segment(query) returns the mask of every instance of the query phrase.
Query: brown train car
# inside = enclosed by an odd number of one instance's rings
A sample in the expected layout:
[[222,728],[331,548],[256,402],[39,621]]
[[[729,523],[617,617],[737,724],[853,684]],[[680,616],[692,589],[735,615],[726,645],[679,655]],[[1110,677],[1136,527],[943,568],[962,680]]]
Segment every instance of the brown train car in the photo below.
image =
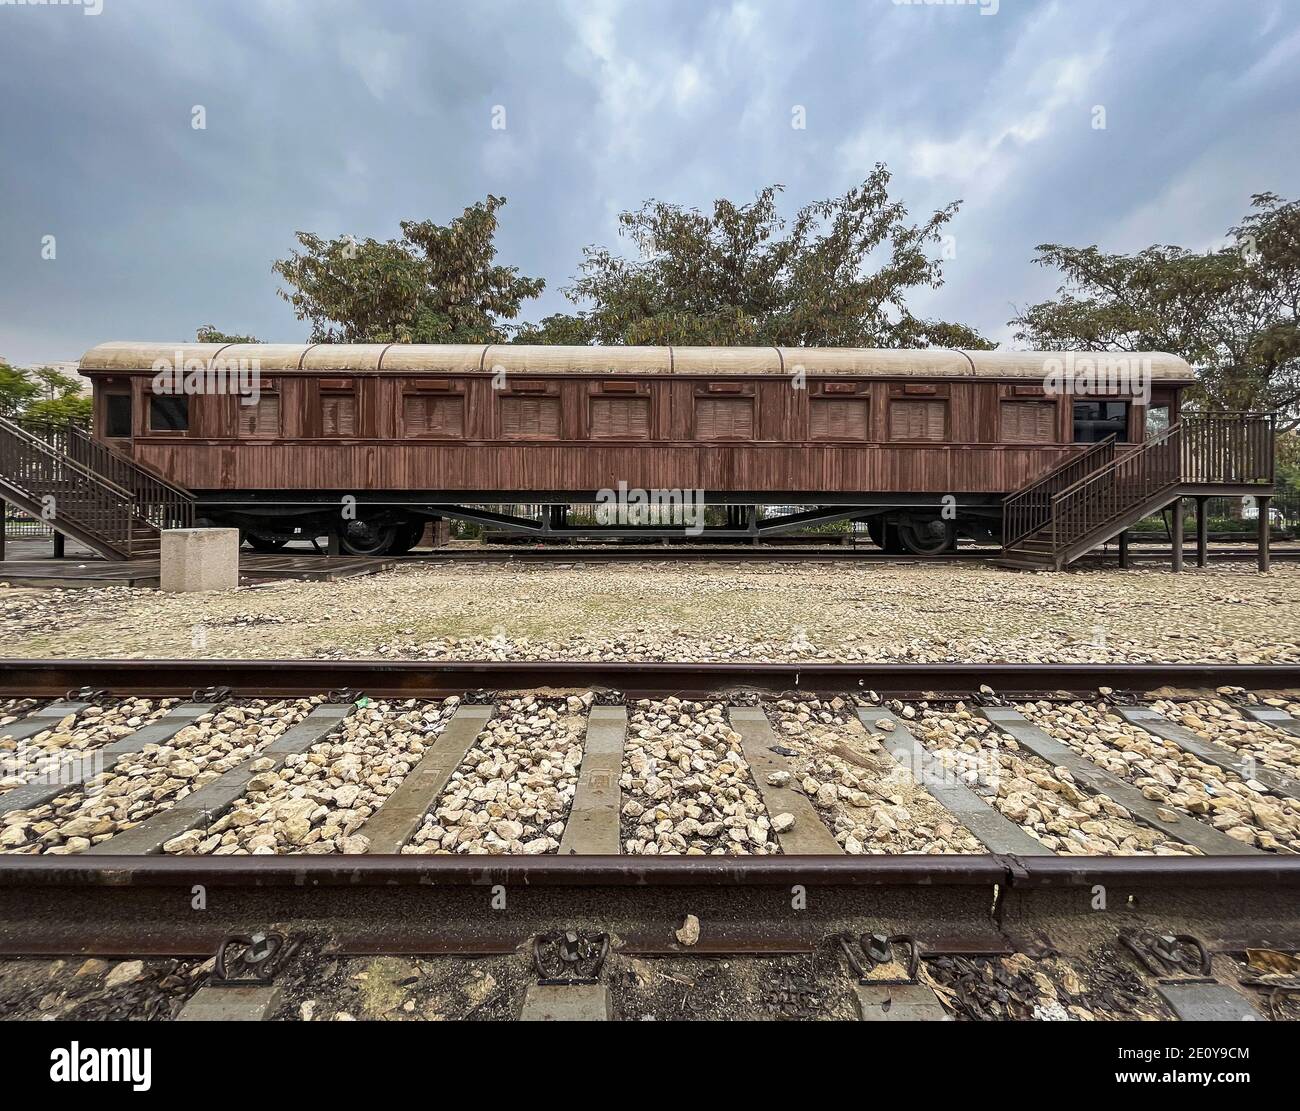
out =
[[[1085,397],[1045,387],[1047,367],[1066,353],[807,348],[597,347],[498,345],[256,345],[108,343],[88,351],[79,367],[94,383],[96,438],[195,495],[201,521],[238,526],[255,546],[272,548],[294,537],[336,534],[345,551],[374,554],[408,549],[431,519],[462,518],[545,536],[590,534],[593,529],[567,525],[565,506],[593,502],[610,490],[697,492],[709,505],[728,506],[725,525],[708,529],[709,535],[753,538],[831,520],[866,519],[881,544],[937,552],[963,536],[996,540],[1003,498],[1110,433],[1131,445],[1178,420],[1180,390],[1195,380],[1189,364],[1167,353],[1133,354],[1151,374],[1149,397],[1104,387]],[[538,520],[491,509],[523,501],[545,507]],[[682,534],[680,524],[662,529],[610,527],[608,535]],[[757,506],[806,507],[774,518],[759,516]]]

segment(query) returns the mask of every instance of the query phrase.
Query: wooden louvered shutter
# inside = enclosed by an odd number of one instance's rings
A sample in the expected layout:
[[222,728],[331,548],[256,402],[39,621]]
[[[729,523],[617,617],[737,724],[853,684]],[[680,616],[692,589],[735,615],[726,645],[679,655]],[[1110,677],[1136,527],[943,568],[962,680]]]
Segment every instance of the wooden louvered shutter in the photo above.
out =
[[696,420],[696,438],[702,440],[748,440],[753,438],[753,401],[748,398],[697,398],[695,414]]
[[406,434],[458,438],[463,436],[463,399],[456,397],[434,397],[409,394],[404,397],[403,419]]
[[558,399],[542,397],[502,397],[500,410],[502,439],[558,439],[560,432],[560,412]]
[[338,393],[336,394],[322,394],[321,402],[323,434],[329,436],[350,436],[355,434],[355,395]]
[[244,405],[241,398],[237,400],[237,427],[239,436],[251,438],[275,438],[279,436],[280,420],[279,395],[272,393],[261,393],[255,405]]
[[650,409],[649,400],[645,398],[614,398],[596,397],[591,400],[590,417],[590,436],[594,439],[619,439],[648,440],[650,436]]
[[813,439],[864,441],[868,439],[868,403],[866,399],[813,399],[811,403],[811,435]]
[[941,442],[946,439],[947,402],[943,400],[902,400],[896,399],[889,402],[889,429],[890,439],[896,441],[918,441]]
[[1057,441],[1057,407],[1055,403],[1043,401],[1005,401],[1000,404],[1000,424],[999,437],[1002,442],[1021,443],[1052,443]]

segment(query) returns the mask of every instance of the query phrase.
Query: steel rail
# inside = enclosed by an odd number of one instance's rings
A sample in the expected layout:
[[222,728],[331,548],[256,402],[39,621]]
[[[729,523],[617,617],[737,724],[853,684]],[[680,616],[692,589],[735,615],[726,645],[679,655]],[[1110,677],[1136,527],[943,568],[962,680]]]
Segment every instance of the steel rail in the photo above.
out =
[[590,856],[492,857],[391,854],[341,856],[297,855],[222,857],[196,856],[0,856],[0,888],[32,887],[97,888],[207,886],[305,889],[428,886],[626,887],[733,886],[785,887],[795,883],[816,886],[912,886],[997,884],[1033,889],[1088,887],[1104,882],[1206,889],[1250,885],[1265,889],[1300,888],[1300,856],[1218,857],[1117,857],[1016,856],[1000,854],[692,857]]
[[333,660],[265,659],[0,659],[0,697],[55,697],[86,687],[120,696],[186,696],[205,687],[228,687],[236,697],[307,696],[341,688],[384,697],[436,696],[476,691],[606,688],[637,696],[656,694],[706,695],[731,690],[845,693],[866,689],[894,696],[969,696],[986,685],[1003,694],[1066,692],[1091,693],[1102,685],[1133,692],[1166,687],[1202,689],[1228,685],[1257,690],[1300,687],[1300,662],[1272,664],[1194,663],[978,663],[676,662]]

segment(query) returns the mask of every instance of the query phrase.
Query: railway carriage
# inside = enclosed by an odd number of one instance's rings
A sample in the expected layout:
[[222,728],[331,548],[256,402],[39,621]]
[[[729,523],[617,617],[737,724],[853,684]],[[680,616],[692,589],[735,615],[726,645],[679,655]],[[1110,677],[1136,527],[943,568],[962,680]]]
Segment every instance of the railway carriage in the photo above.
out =
[[[1122,450],[1179,421],[1179,393],[1195,379],[1186,361],[1163,353],[1130,356],[1149,376],[1149,391],[1137,396],[1126,384],[1095,383],[1086,396],[1053,386],[1049,378],[1062,353],[804,348],[596,347],[497,345],[258,345],[107,343],[88,351],[79,367],[94,385],[95,435],[101,444],[194,494],[199,521],[239,527],[254,546],[272,549],[295,537],[336,535],[343,550],[359,555],[409,550],[431,519],[460,518],[544,536],[591,534],[591,527],[567,525],[565,506],[596,501],[605,490],[696,492],[710,505],[730,507],[710,535],[751,538],[833,520],[866,519],[879,544],[922,552],[944,550],[960,536],[997,541],[1005,497],[1112,434]],[[537,519],[507,514],[494,508],[524,502],[544,508]],[[771,518],[757,511],[771,505],[807,507]],[[610,535],[653,535],[656,529],[612,527]]]

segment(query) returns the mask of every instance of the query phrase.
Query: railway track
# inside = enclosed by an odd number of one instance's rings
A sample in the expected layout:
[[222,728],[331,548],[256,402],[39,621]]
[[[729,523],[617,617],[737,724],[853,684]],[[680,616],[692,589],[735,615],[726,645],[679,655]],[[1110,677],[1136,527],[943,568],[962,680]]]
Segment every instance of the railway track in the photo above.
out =
[[[858,562],[878,564],[904,564],[922,562],[976,563],[1001,558],[1001,548],[969,549],[930,555],[884,553],[876,549],[834,548],[805,549],[796,547],[727,548],[667,546],[624,548],[610,547],[520,547],[516,549],[439,549],[386,558],[405,564],[420,563],[502,564],[521,563],[639,563],[648,561],[694,563],[819,563]],[[1208,550],[1212,562],[1237,562],[1256,561],[1256,551],[1230,548]],[[1133,547],[1129,559],[1136,563],[1171,559],[1168,548]],[[1082,559],[1080,565],[1113,565],[1117,558],[1114,552],[1102,552]],[[1300,549],[1272,547],[1271,559],[1284,562],[1300,559]],[[1194,548],[1185,549],[1185,564],[1193,566],[1197,555]]]
[[[1268,1018],[1291,1015],[1290,988],[1261,989],[1247,953],[1300,950],[1300,673],[1292,666],[747,665],[429,664],[305,661],[10,661],[0,683],[0,754],[0,956],[197,962],[223,949],[267,973],[241,997],[198,977],[159,1014],[290,1018],[320,961],[433,961],[480,961],[505,994],[482,1013],[502,1017],[554,1009],[588,1018],[656,1009],[657,990],[706,969],[720,981],[703,1010],[754,1018],[812,997],[831,1015],[872,1017],[896,1000],[900,1016],[1033,1017],[948,983],[990,963],[1014,976],[1063,976],[1056,998],[1026,1008],[1080,1007],[1103,1017],[1194,1017],[1237,1007]],[[1193,937],[1172,955],[1159,937]],[[1116,1010],[1113,977],[1127,985]]]

